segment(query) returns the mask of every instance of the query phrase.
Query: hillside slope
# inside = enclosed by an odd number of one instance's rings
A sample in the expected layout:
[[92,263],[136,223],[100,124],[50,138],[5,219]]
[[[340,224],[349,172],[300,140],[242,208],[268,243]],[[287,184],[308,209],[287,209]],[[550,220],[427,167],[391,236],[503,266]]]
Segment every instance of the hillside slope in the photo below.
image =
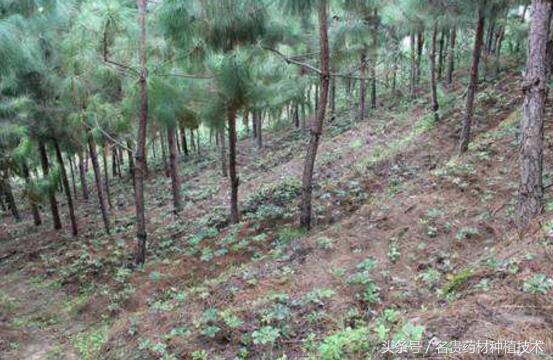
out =
[[[517,185],[517,127],[520,96],[518,75],[508,74],[483,86],[478,98],[474,140],[467,154],[457,159],[455,148],[463,112],[463,84],[441,98],[445,106],[442,122],[434,124],[427,113],[424,98],[414,104],[398,102],[372,112],[367,122],[357,123],[347,110],[329,122],[317,163],[314,207],[317,226],[309,234],[297,229],[297,209],[305,139],[299,131],[269,133],[265,149],[259,152],[248,138],[239,143],[240,193],[243,222],[229,227],[225,219],[228,195],[227,180],[220,177],[217,153],[207,153],[182,164],[183,193],[187,203],[180,218],[172,217],[170,207],[169,178],[151,175],[147,185],[150,240],[148,261],[144,271],[130,271],[128,251],[134,244],[131,180],[113,182],[115,232],[110,236],[104,235],[94,201],[79,204],[82,233],[78,240],[49,230],[49,223],[37,231],[29,218],[18,225],[4,218],[0,251],[0,358],[21,359],[159,359],[226,359],[241,358],[262,359],[310,357],[328,359],[383,357],[381,344],[391,339],[432,341],[473,340],[540,340],[545,353],[553,355],[553,283],[553,206],[524,233],[517,233],[513,226],[513,203]],[[545,164],[553,163],[553,153],[550,146],[545,151]],[[547,123],[546,136],[551,137],[551,123]],[[548,171],[546,183],[553,181]]]

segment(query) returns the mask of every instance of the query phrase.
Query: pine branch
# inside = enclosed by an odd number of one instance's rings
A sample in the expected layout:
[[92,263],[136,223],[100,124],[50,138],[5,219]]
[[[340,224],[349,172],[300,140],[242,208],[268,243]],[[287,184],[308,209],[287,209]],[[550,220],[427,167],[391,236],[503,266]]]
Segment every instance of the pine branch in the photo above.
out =
[[207,80],[215,78],[211,75],[197,74],[178,74],[170,73],[168,74],[158,74],[158,76],[163,77],[171,77],[169,76],[175,77],[179,77],[193,79]]

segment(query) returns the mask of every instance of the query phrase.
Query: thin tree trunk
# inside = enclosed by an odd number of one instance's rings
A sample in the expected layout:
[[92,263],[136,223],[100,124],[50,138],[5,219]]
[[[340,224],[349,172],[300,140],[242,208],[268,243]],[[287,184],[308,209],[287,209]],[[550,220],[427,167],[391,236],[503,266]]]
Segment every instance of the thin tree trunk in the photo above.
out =
[[[39,210],[37,205],[32,196],[29,196],[30,204],[33,217],[34,225],[37,226],[41,225],[42,222]],[[30,187],[31,183],[31,178],[29,170],[27,164],[23,163],[22,168],[23,176],[27,187]]]
[[371,75],[371,108],[376,110],[377,104],[377,99],[376,76],[376,68],[378,60],[378,24],[379,26],[378,13],[377,8],[374,8],[374,27],[372,35],[373,37],[372,60],[370,69]]
[[181,144],[182,142],[182,148],[185,156],[187,157],[189,156],[189,152],[186,137],[186,129],[183,127],[181,127],[181,135],[182,139]]
[[521,228],[527,226],[530,220],[541,212],[543,201],[543,184],[542,180],[543,170],[544,115],[544,111],[549,78],[549,70],[547,45],[549,37],[552,8],[552,2],[545,0],[532,0],[532,16],[529,29],[528,44],[527,70],[524,77],[523,90],[525,97],[523,105],[521,124],[521,137],[519,151],[519,171],[520,181],[517,202],[517,225]]
[[20,214],[17,207],[16,202],[14,198],[12,188],[10,183],[8,174],[3,172],[0,182],[1,182],[0,187],[1,193],[4,193],[9,208],[15,221],[18,222],[21,220]]
[[220,146],[221,156],[221,168],[222,176],[226,178],[227,176],[228,178],[227,165],[226,142],[224,132],[224,130],[220,130],[217,134],[218,134]]
[[105,187],[104,187],[109,207],[112,210],[113,206],[111,199],[109,177],[108,165],[107,156],[108,151],[107,150],[108,145],[106,143],[102,148],[103,153],[102,156],[103,160],[104,180]]
[[417,50],[416,79],[416,84],[419,84],[420,82],[422,70],[421,66],[422,62],[422,55],[424,47],[424,30],[422,30],[418,33],[417,38]]
[[114,179],[117,175],[117,150],[115,146],[114,145],[111,149],[112,157],[112,176]]
[[483,45],[484,27],[484,9],[485,4],[480,4],[478,8],[477,15],[478,20],[473,49],[471,71],[467,94],[466,107],[465,113],[459,146],[459,153],[462,154],[467,150],[470,139],[470,135],[474,109],[474,102],[475,96],[478,86],[478,71],[481,54],[481,50]]
[[[53,186],[49,186],[48,194],[50,206],[54,227],[54,229],[58,230],[62,228],[59,212],[58,205],[55,194],[55,190]],[[49,163],[45,145],[40,141],[38,145],[41,162],[42,169],[44,177],[48,177],[49,173]]]
[[65,192],[69,213],[71,223],[72,235],[77,237],[78,233],[77,221],[75,214],[74,206],[71,194],[71,190],[67,175],[66,169],[64,163],[63,158],[58,142],[54,140],[54,146],[57,160],[60,170],[62,181],[63,187]]
[[367,47],[364,43],[360,60],[361,64],[360,69],[360,76],[361,78],[359,82],[360,86],[359,87],[359,120],[362,121],[366,118],[366,80],[364,80],[366,77]]
[[410,38],[411,62],[411,71],[410,88],[410,92],[411,98],[415,99],[416,93],[416,76],[417,72],[416,57],[416,50],[415,33],[411,31]]
[[299,107],[298,103],[295,103],[294,106],[294,121],[295,127],[296,129],[300,127],[300,122]]
[[70,166],[70,172],[72,183],[73,195],[76,200],[77,198],[76,179],[75,174],[75,168],[74,163],[72,158],[74,158],[72,156],[68,156],[68,158]]
[[252,114],[252,139],[257,140],[257,122],[256,111],[253,111]]
[[182,147],[180,142],[179,129],[177,128],[175,128],[175,140],[177,148],[177,154],[182,154]]
[[137,0],[139,30],[140,28],[139,51],[140,74],[139,79],[140,105],[139,114],[139,124],[136,155],[135,178],[135,197],[137,224],[137,246],[135,258],[136,264],[141,265],[145,263],[147,234],[146,229],[144,193],[145,157],[146,134],[148,115],[147,69],[146,28],[146,14],[147,0]]
[[456,39],[456,35],[457,31],[455,26],[451,29],[450,42],[450,46],[448,62],[447,79],[447,85],[451,85],[453,81],[453,74],[455,65],[455,61]]
[[262,112],[257,112],[257,118],[256,122],[257,128],[256,135],[257,133],[257,145],[258,149],[261,149],[263,147],[263,143],[262,128],[263,116]]
[[172,186],[173,208],[174,213],[177,214],[181,211],[182,207],[181,205],[180,184],[180,180],[178,175],[177,160],[177,149],[175,129],[176,128],[170,127],[167,130],[167,135],[169,151],[169,162],[171,182]]
[[104,226],[106,233],[110,234],[110,225],[107,206],[106,199],[104,194],[104,190],[101,177],[101,172],[98,160],[95,143],[91,133],[89,131],[88,135],[88,139],[89,151],[90,155],[95,178],[96,185],[98,198]]
[[230,105],[228,109],[228,125],[229,147],[229,170],[231,191],[230,206],[230,223],[234,224],[239,222],[238,197],[238,192],[239,180],[236,167],[236,144],[237,140],[236,127],[236,111],[233,105]]
[[190,129],[190,140],[192,151],[195,152],[196,150],[196,143],[194,139],[194,134],[193,129]]
[[160,134],[160,140],[162,156],[162,161],[164,170],[167,175],[169,174],[169,166],[167,158],[167,152],[166,147],[165,136],[162,135],[164,134]]
[[196,131],[197,148],[197,152],[199,155],[201,151],[200,142],[200,134],[199,127]]
[[319,30],[320,60],[321,75],[320,78],[321,85],[319,107],[315,120],[310,126],[310,139],[305,160],[302,183],[302,206],[300,218],[300,225],[308,229],[311,229],[312,192],[313,188],[313,175],[319,141],[322,133],[329,88],[329,50],[327,16],[327,8],[328,4],[327,0],[320,0],[318,12]]
[[437,92],[436,64],[436,41],[438,29],[437,21],[435,21],[433,25],[432,34],[431,44],[430,59],[429,63],[430,63],[431,80],[432,100],[432,110],[434,117],[434,119],[437,123],[439,120],[439,106]]
[[[333,115],[336,111],[336,77],[331,78],[330,87],[330,108]],[[298,107],[296,103],[295,107],[296,125],[297,123],[296,127],[299,127],[299,122],[298,111]]]
[[127,140],[126,144],[128,149],[127,148],[128,164],[128,171],[130,176],[131,176],[133,184],[133,188],[134,190],[135,182],[135,170],[133,154],[131,150],[130,149],[132,148],[132,144],[130,140]]
[[81,152],[78,153],[79,161],[79,170],[81,186],[84,200],[88,200],[89,196],[86,177],[84,160]]
[[314,108],[317,113],[319,106],[319,88],[316,84],[315,86],[314,101]]
[[438,63],[438,67],[437,74],[438,80],[441,80],[442,78],[443,69],[444,49],[446,46],[446,31],[441,31],[440,39],[439,42]]
[[501,71],[501,57],[500,59],[502,46],[505,30],[506,29],[502,28],[498,36],[495,47],[495,51],[496,59],[495,57],[496,67],[496,74],[499,75]]

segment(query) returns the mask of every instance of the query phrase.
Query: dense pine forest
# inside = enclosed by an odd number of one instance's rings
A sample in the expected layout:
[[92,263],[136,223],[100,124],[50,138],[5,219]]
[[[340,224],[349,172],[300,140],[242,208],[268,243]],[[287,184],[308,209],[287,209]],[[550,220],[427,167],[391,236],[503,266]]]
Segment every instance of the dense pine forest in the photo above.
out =
[[551,71],[553,67],[552,1],[541,0],[0,0],[0,359],[324,359],[469,359],[492,358],[553,359],[553,167]]

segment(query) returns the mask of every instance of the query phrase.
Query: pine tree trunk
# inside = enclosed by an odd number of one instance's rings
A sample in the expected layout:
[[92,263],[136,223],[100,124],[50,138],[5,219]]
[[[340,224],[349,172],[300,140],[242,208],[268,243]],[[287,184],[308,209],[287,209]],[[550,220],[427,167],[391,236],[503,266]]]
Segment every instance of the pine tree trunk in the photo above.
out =
[[257,139],[257,124],[256,111],[252,112],[252,139],[255,140]]
[[226,142],[224,132],[224,130],[220,130],[219,132],[218,130],[218,135],[220,144],[221,158],[221,168],[222,176],[226,178],[227,176],[228,178],[227,165]]
[[446,47],[446,31],[441,31],[441,33],[439,43],[438,61],[438,65],[437,76],[438,80],[442,80],[444,52],[444,48]]
[[360,69],[360,76],[361,78],[359,82],[360,86],[359,87],[359,120],[362,121],[366,118],[366,103],[365,105],[366,99],[366,73],[367,54],[366,56],[367,50],[367,46],[363,44],[363,49],[360,60],[361,64]]
[[133,183],[133,190],[135,186],[135,168],[134,163],[133,152],[131,151],[132,147],[132,144],[130,140],[127,140],[126,145],[128,149],[127,148],[128,164],[128,171]]
[[429,63],[430,65],[431,79],[432,101],[432,110],[434,117],[434,119],[437,123],[439,120],[439,106],[437,92],[436,64],[436,41],[438,29],[437,21],[435,21],[433,25],[432,34],[431,44],[430,59]]
[[101,176],[101,172],[98,160],[95,143],[91,133],[89,131],[87,140],[89,147],[89,152],[94,173],[99,203],[100,208],[105,231],[109,234],[110,232],[110,225],[107,206]]
[[372,35],[373,37],[373,47],[372,51],[373,53],[371,65],[371,108],[376,110],[377,104],[377,98],[376,75],[376,68],[378,60],[378,24],[379,26],[378,19],[378,12],[376,7],[374,10],[374,27]]
[[[55,194],[55,189],[51,186],[49,186],[48,194],[50,206],[54,227],[54,229],[58,230],[62,228],[58,206]],[[40,157],[42,169],[44,176],[48,178],[49,172],[49,163],[45,145],[40,141],[38,145]]]
[[455,64],[456,39],[457,31],[455,27],[454,26],[451,30],[450,41],[450,47],[448,61],[447,80],[447,84],[450,85],[453,83],[453,75]]
[[410,38],[411,62],[411,68],[410,91],[410,95],[412,99],[414,99],[416,95],[416,76],[417,72],[416,57],[416,50],[415,33],[411,31]]
[[543,201],[543,184],[542,180],[543,170],[544,116],[545,101],[549,78],[549,70],[547,45],[549,37],[552,8],[552,1],[542,0],[532,0],[532,12],[528,40],[527,70],[524,76],[523,89],[525,95],[523,106],[521,124],[521,137],[519,151],[519,172],[520,180],[517,203],[517,225],[521,228],[527,226],[530,220],[541,212]]
[[54,140],[54,146],[57,160],[60,170],[62,181],[63,187],[65,192],[69,213],[71,223],[72,235],[77,237],[78,233],[77,221],[75,214],[74,206],[71,194],[71,190],[67,175],[66,170],[64,163],[63,158],[58,142]]
[[329,89],[329,50],[327,16],[327,12],[328,0],[320,0],[318,8],[319,35],[320,55],[320,67],[321,71],[320,78],[321,85],[319,107],[316,117],[310,127],[310,139],[305,160],[302,183],[302,206],[300,218],[300,225],[308,229],[311,228],[312,195],[313,185],[313,175],[319,141],[322,134],[328,95]]
[[236,110],[233,105],[230,105],[228,109],[228,125],[229,147],[229,170],[231,191],[230,206],[230,223],[234,224],[239,222],[238,197],[238,192],[239,180],[236,167],[236,145],[237,141],[236,126]]
[[111,150],[112,157],[111,155],[112,160],[112,164],[111,162],[112,168],[112,178],[115,178],[117,175],[117,151],[116,146],[112,146]]
[[73,195],[76,200],[77,198],[76,179],[75,174],[75,168],[72,156],[69,156],[68,158],[70,166],[70,172],[72,183]]
[[[29,195],[31,209],[33,217],[34,225],[37,226],[41,225],[42,222],[39,210],[37,205],[33,198]],[[24,179],[27,187],[29,187],[31,183],[31,179],[30,172],[28,166],[24,163],[22,166],[22,170]]]
[[102,148],[103,153],[102,156],[103,160],[104,180],[104,187],[108,204],[110,209],[113,209],[113,205],[111,200],[111,196],[110,189],[108,165],[107,156],[108,151],[107,150],[108,145],[106,143]]
[[186,131],[184,127],[181,127],[181,135],[182,139],[181,144],[182,142],[182,148],[185,156],[187,157],[189,156],[189,152],[186,137]]
[[314,108],[317,113],[319,106],[319,88],[316,84],[315,86],[314,101]]
[[175,128],[175,139],[177,150],[177,154],[182,154],[182,147],[180,142],[179,129],[177,128]]
[[86,177],[84,160],[81,152],[78,153],[79,161],[79,172],[82,191],[84,200],[88,200],[89,196]]
[[459,153],[462,154],[467,150],[470,139],[471,126],[472,124],[474,109],[474,102],[475,96],[478,86],[478,71],[483,43],[484,29],[484,5],[481,4],[478,8],[477,15],[478,22],[475,36],[470,77],[467,93],[466,108],[465,113],[459,146]]
[[297,130],[300,126],[300,119],[299,110],[299,106],[296,102],[294,105],[294,121],[295,127]]
[[21,218],[14,198],[12,189],[7,172],[2,172],[0,180],[0,192],[4,194],[9,208],[15,221],[18,222],[22,219]]
[[162,133],[160,136],[160,141],[162,156],[162,161],[164,170],[167,177],[169,174],[169,166],[167,158],[167,152],[166,148],[165,135],[164,137]]
[[495,53],[496,59],[495,57],[496,67],[496,75],[499,75],[501,71],[501,57],[500,59],[502,46],[503,38],[505,33],[505,29],[503,28],[502,28],[498,35],[498,36],[495,47]]
[[[330,85],[330,108],[333,115],[336,111],[336,79],[334,76],[331,80]],[[300,127],[299,126],[298,107],[296,103],[295,108],[295,113],[297,121],[296,122],[296,127]]]
[[169,151],[169,156],[170,174],[172,187],[173,207],[174,213],[177,214],[181,211],[182,207],[181,203],[180,186],[180,181],[178,173],[177,162],[177,149],[175,129],[176,128],[170,127],[167,130],[167,135]]
[[0,185],[0,206],[2,210],[2,211],[6,212],[7,210],[6,205],[3,198],[4,198],[4,192],[3,194],[1,183]]
[[190,138],[191,148],[194,153],[196,150],[196,143],[194,139],[194,134],[193,129],[190,129]]
[[157,136],[157,132],[152,139],[152,145],[151,143],[152,151],[152,155],[155,160],[157,157],[156,142]]
[[135,259],[136,264],[141,265],[145,263],[147,234],[146,229],[144,191],[145,161],[146,129],[147,131],[148,109],[147,74],[146,23],[146,14],[147,0],[137,0],[139,29],[140,29],[139,52],[140,73],[139,80],[140,103],[139,116],[139,124],[136,154],[135,177],[135,197],[137,229],[137,245]]
[[199,154],[201,153],[200,140],[201,140],[200,138],[200,134],[199,127],[196,131],[197,149],[197,153]]
[[258,149],[261,149],[263,147],[263,143],[262,128],[263,116],[262,112],[257,112],[257,119],[256,121],[257,129],[256,133],[257,137],[257,145]]
[[417,38],[417,58],[416,71],[417,69],[416,76],[416,84],[419,84],[420,82],[422,70],[421,66],[422,62],[422,55],[424,47],[424,31],[422,30],[418,33]]

